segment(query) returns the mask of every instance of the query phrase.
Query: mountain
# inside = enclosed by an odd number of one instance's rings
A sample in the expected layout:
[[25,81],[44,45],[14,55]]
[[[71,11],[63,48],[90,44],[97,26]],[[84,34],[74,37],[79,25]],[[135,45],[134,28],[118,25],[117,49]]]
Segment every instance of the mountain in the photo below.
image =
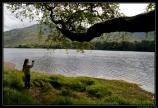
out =
[[153,31],[151,32],[150,32],[146,34],[145,32],[141,32],[129,33],[129,35],[130,35],[134,38],[138,40],[154,40],[155,38],[155,32]]
[[96,41],[106,41],[104,40],[109,41],[118,41],[118,42],[123,40],[123,34],[125,36],[124,39],[126,41],[134,42],[135,41],[140,41],[144,40],[153,41],[155,38],[155,33],[156,32],[152,31],[147,33],[143,32],[133,32],[135,33],[125,32],[126,33],[122,32],[118,32],[104,33],[102,36],[95,39],[93,40]]
[[[46,39],[49,32],[51,32],[51,30],[48,26],[44,25],[35,24],[35,25],[28,27],[16,29],[4,32],[3,34],[4,36],[4,47],[14,47],[19,45],[38,44],[45,44],[45,39]],[[132,33],[127,32],[126,35],[126,37],[128,37],[127,41],[140,41],[145,39],[146,40],[154,40],[154,32],[149,32],[147,37],[146,38],[146,33],[142,32],[138,32]],[[111,40],[114,40],[119,41],[123,38],[120,37],[120,33],[119,32],[115,32],[113,33],[109,33],[105,35],[109,35]],[[106,39],[108,37],[104,36],[104,38],[100,38],[100,37],[93,40],[101,41]],[[39,34],[40,28],[41,25],[41,32],[43,36],[40,38],[39,39],[40,35]],[[51,29],[54,30],[54,28]]]
[[[48,26],[36,24],[36,25],[31,26],[23,28],[20,28],[4,32],[4,47],[12,47],[16,46],[20,44],[27,44],[40,43],[38,42],[43,43],[44,41],[45,38],[46,40],[46,36],[50,31],[51,33],[51,29]],[[39,37],[41,36],[39,35],[40,29],[40,25],[41,27],[41,34],[43,35],[41,39],[43,40],[41,41]]]

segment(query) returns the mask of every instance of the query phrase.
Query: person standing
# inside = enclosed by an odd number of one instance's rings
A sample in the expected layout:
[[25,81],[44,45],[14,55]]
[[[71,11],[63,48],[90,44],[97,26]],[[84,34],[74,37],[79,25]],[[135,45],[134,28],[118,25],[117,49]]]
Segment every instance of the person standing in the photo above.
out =
[[24,77],[25,83],[24,82],[25,88],[28,88],[29,90],[30,86],[30,76],[31,78],[30,70],[34,65],[34,60],[33,60],[31,65],[29,65],[29,59],[25,59],[24,61],[23,68],[24,69],[22,69],[24,73]]

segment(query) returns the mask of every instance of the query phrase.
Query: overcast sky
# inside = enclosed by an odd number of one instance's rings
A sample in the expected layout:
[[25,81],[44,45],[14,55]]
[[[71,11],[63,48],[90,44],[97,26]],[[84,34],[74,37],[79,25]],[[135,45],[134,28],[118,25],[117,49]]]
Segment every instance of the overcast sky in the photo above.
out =
[[[30,21],[25,19],[22,23],[21,20],[17,19],[12,13],[11,15],[11,12],[7,10],[6,6],[4,3],[3,10],[3,27],[4,31],[13,30],[11,29],[20,28],[27,27],[37,23],[38,22],[33,21],[35,22],[30,22]],[[147,4],[148,3],[120,3],[120,12],[124,13],[127,16],[132,16],[145,12],[145,11]]]

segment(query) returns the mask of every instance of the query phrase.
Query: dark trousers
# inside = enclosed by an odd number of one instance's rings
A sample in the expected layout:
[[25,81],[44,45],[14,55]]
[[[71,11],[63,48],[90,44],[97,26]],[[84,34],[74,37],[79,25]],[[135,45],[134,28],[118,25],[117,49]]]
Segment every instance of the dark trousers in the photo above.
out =
[[30,88],[30,75],[25,75],[25,88]]

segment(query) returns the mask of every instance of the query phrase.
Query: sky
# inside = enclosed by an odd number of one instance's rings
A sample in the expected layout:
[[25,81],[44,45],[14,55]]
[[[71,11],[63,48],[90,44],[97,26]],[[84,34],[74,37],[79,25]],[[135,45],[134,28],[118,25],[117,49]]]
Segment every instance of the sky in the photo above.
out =
[[[38,23],[34,21],[30,22],[28,19],[24,19],[24,20],[22,23],[21,20],[18,19],[12,14],[11,13],[8,9],[7,11],[6,4],[4,4],[3,11],[3,31],[8,31],[13,29],[26,27],[30,26],[34,24],[36,24]],[[148,3],[120,3],[120,12],[124,13],[127,16],[134,16],[141,13],[145,12],[145,11],[147,4]]]
[[147,8],[148,3],[120,3],[120,12],[124,13],[126,16],[134,16],[141,13],[145,12],[146,6]]

